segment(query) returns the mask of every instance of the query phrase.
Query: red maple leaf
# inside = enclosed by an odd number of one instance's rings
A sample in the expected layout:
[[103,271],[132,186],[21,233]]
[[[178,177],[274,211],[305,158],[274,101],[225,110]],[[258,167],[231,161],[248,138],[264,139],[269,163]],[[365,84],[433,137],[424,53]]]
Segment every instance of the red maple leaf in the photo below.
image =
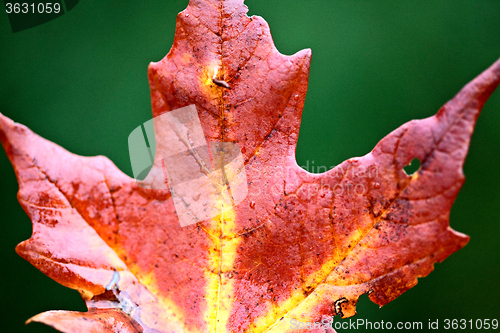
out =
[[[57,282],[79,291],[89,307],[89,312],[51,311],[32,318],[63,331],[182,332],[282,332],[290,331],[290,320],[317,322],[333,315],[352,316],[360,294],[369,294],[372,301],[383,306],[415,285],[418,277],[429,275],[435,262],[440,262],[467,243],[469,237],[451,230],[448,221],[451,206],[464,181],[462,168],[475,122],[483,105],[500,81],[500,60],[468,85],[433,117],[407,123],[380,141],[370,154],[350,159],[324,174],[309,174],[295,163],[295,149],[307,85],[310,51],[306,50],[291,56],[281,55],[273,45],[267,24],[259,17],[246,17],[246,7],[237,0],[195,0],[179,15],[173,50],[161,61],[148,68],[154,117],[192,104],[196,105],[205,137],[210,142],[229,142],[238,145],[243,155],[248,183],[248,195],[243,202],[211,219],[182,228],[179,224],[170,190],[150,190],[139,186],[104,157],[83,157],[74,155],[5,117],[0,118],[0,138],[16,172],[20,186],[19,201],[33,222],[33,236],[15,248],[20,255]],[[403,169],[415,157],[423,165],[414,175],[407,175]]]

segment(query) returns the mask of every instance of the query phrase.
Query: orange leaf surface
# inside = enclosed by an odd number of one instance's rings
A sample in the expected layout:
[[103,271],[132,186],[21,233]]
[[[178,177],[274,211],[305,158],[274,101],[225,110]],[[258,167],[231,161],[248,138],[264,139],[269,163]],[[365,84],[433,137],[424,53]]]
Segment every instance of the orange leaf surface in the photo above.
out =
[[[205,137],[210,142],[230,142],[238,145],[243,155],[248,183],[248,194],[244,201],[212,219],[184,227],[180,227],[170,191],[145,189],[120,171],[105,157],[82,157],[73,154],[0,115],[0,139],[15,169],[20,188],[18,200],[33,222],[33,237],[17,246],[17,252],[45,274],[65,286],[79,290],[90,312],[50,311],[31,318],[65,332],[290,332],[290,319],[306,322],[317,322],[335,315],[354,316],[357,299],[365,293],[378,305],[387,304],[417,283],[417,279],[431,273],[435,262],[440,262],[468,243],[468,237],[449,228],[450,209],[464,181],[462,169],[475,123],[483,105],[500,82],[500,60],[468,85],[433,117],[408,122],[381,140],[368,155],[347,160],[324,174],[311,174],[298,167],[295,160],[295,150],[306,91],[311,53],[307,49],[292,56],[281,55],[275,48],[266,22],[260,17],[247,17],[243,0],[191,0],[187,9],[179,14],[173,48],[163,60],[148,67],[154,117],[191,104],[196,105]],[[414,175],[407,175],[403,168],[416,157],[423,165]]]

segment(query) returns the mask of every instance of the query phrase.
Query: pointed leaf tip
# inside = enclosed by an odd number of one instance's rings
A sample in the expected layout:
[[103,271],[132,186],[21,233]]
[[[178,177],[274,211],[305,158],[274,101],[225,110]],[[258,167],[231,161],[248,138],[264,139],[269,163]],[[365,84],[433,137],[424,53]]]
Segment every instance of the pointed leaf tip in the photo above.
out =
[[65,333],[89,332],[94,333],[131,333],[144,332],[142,326],[129,316],[119,309],[93,309],[87,312],[67,311],[49,311],[38,314],[26,321],[26,324],[37,322],[45,324]]
[[444,107],[459,110],[464,110],[469,109],[477,117],[486,102],[493,92],[496,90],[500,83],[500,58],[497,61],[461,89],[457,95],[444,106]]

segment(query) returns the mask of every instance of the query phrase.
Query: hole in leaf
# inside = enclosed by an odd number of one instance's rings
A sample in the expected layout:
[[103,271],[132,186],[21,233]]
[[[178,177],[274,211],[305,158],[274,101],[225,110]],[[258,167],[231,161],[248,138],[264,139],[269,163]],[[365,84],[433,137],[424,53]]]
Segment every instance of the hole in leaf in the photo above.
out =
[[421,166],[421,163],[419,159],[418,158],[414,158],[411,162],[404,167],[404,170],[407,175],[411,176],[419,170]]

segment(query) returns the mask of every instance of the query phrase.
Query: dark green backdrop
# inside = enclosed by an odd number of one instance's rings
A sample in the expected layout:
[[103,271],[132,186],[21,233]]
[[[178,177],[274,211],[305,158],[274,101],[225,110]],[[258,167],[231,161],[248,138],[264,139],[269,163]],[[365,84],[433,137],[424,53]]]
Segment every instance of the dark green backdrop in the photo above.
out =
[[[270,24],[276,45],[282,53],[291,54],[308,47],[313,50],[310,82],[299,140],[297,156],[300,165],[309,164],[333,166],[350,157],[364,155],[385,135],[407,121],[432,115],[465,84],[500,57],[500,0],[445,0],[419,1],[279,0],[247,0],[251,14],[263,16]],[[150,118],[149,91],[146,72],[149,61],[159,61],[170,49],[173,39],[176,14],[186,7],[188,0],[127,2],[123,1],[82,0],[71,12],[41,26],[13,34],[4,11],[0,12],[0,112],[29,127],[39,134],[78,154],[107,156],[129,175],[131,171],[126,138],[134,128]],[[470,244],[437,266],[432,274],[395,301],[380,309],[364,296],[359,302],[357,317],[375,321],[424,321],[439,319],[500,319],[500,253],[498,243],[500,232],[498,212],[500,205],[500,91],[497,91],[486,105],[479,120],[465,167],[467,181],[452,210],[450,226],[471,236]],[[23,325],[24,320],[40,312],[53,309],[85,310],[77,292],[59,286],[15,254],[15,245],[31,236],[31,223],[16,201],[17,183],[12,169],[3,151],[0,155],[1,187],[0,277],[2,332],[54,332],[40,324]]]

